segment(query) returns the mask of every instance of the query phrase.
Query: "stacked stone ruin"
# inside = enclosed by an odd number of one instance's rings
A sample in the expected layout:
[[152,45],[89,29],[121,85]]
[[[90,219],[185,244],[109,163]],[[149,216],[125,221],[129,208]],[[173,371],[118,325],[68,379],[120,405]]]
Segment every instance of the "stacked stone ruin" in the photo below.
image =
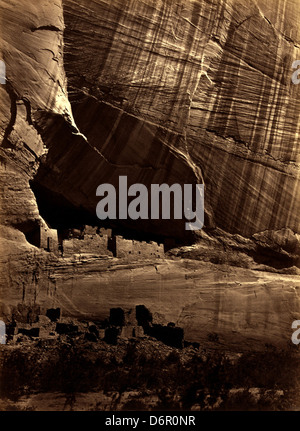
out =
[[164,257],[164,245],[153,241],[148,242],[130,239],[126,239],[119,235],[113,235],[111,229],[86,226],[82,229],[70,229],[66,231],[61,235],[58,235],[56,230],[41,225],[39,231],[35,234],[38,238],[35,245],[48,251],[57,254],[59,249],[62,257],[67,258],[72,257],[75,255],[83,255],[106,256],[120,258],[124,258],[128,260],[137,260],[141,258],[147,259],[160,258]]

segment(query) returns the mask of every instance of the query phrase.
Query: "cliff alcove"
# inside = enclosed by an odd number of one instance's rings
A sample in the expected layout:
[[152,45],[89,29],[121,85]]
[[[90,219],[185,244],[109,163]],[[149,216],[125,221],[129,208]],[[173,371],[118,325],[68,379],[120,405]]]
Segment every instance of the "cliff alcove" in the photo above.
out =
[[[9,319],[15,306],[23,302],[33,302],[44,308],[60,308],[71,316],[103,317],[112,308],[130,309],[140,303],[184,329],[191,342],[206,341],[208,334],[218,332],[223,343],[233,348],[254,348],[269,343],[284,345],[290,341],[291,322],[299,317],[299,225],[300,209],[299,186],[299,86],[292,82],[292,63],[299,58],[300,35],[299,30],[300,6],[298,0],[223,0],[145,0],[66,0],[37,2],[33,0],[0,1],[1,33],[1,56],[6,66],[6,82],[0,86],[0,159],[1,317]],[[172,253],[162,257],[156,250],[152,260],[132,260],[103,253],[106,238],[102,237],[91,251],[73,238],[64,257],[54,251],[57,230],[76,229],[82,226],[96,226],[97,187],[104,182],[117,186],[119,176],[126,176],[131,184],[205,184],[205,228],[189,237],[183,220],[117,220],[112,227],[124,246],[126,238],[137,252],[149,241],[166,241]]]

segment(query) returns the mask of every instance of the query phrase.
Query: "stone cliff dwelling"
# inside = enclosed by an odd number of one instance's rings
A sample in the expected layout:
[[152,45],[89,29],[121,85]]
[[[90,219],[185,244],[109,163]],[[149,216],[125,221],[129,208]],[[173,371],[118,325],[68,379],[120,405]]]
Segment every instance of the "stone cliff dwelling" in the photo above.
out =
[[158,258],[163,257],[164,253],[164,246],[153,241],[149,242],[125,239],[121,236],[117,235],[109,238],[108,245],[108,249],[112,252],[115,257],[122,258],[129,257],[136,258],[142,257],[147,258],[151,258],[155,257]]
[[60,230],[51,229],[46,223],[37,226],[30,233],[26,235],[28,241],[35,246],[50,252],[61,255],[63,257],[71,257],[75,255],[86,254],[99,255],[130,259],[147,258],[160,258],[164,256],[164,245],[153,241],[143,241],[131,239],[127,239],[120,235],[114,235],[111,229],[87,226],[85,226],[81,229],[76,228]]
[[112,235],[111,229],[98,228],[96,227],[86,226],[82,229],[69,229],[59,232],[59,246],[61,253],[63,257],[69,257],[75,254],[83,254],[106,255],[113,255],[108,249],[108,240]]
[[41,222],[33,226],[30,230],[26,232],[26,238],[28,242],[37,247],[45,250],[49,252],[52,252],[57,255],[58,253],[58,237],[57,230],[50,228],[46,222]]

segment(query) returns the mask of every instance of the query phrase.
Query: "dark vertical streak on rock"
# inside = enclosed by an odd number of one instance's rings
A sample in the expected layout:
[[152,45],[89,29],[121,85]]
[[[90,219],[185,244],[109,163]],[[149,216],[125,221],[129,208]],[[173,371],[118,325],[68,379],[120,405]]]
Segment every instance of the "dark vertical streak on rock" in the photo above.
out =
[[17,111],[17,96],[9,82],[7,82],[6,87],[6,89],[10,97],[11,105],[10,109],[11,117],[10,115],[10,120],[6,128],[2,142],[2,147],[10,146],[9,141],[9,137],[12,131],[16,121]]
[[29,125],[33,125],[31,111],[31,105],[29,101],[25,98],[21,99],[23,100],[26,110],[26,121],[27,121]]

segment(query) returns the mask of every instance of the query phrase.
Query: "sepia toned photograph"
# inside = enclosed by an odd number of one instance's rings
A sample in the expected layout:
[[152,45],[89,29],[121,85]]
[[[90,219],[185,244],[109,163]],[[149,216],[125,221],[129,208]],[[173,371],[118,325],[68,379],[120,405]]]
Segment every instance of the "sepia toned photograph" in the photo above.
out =
[[148,426],[194,428],[198,412],[261,411],[300,412],[300,0],[0,0],[0,412],[106,412],[105,428],[142,429],[142,412],[149,414]]

